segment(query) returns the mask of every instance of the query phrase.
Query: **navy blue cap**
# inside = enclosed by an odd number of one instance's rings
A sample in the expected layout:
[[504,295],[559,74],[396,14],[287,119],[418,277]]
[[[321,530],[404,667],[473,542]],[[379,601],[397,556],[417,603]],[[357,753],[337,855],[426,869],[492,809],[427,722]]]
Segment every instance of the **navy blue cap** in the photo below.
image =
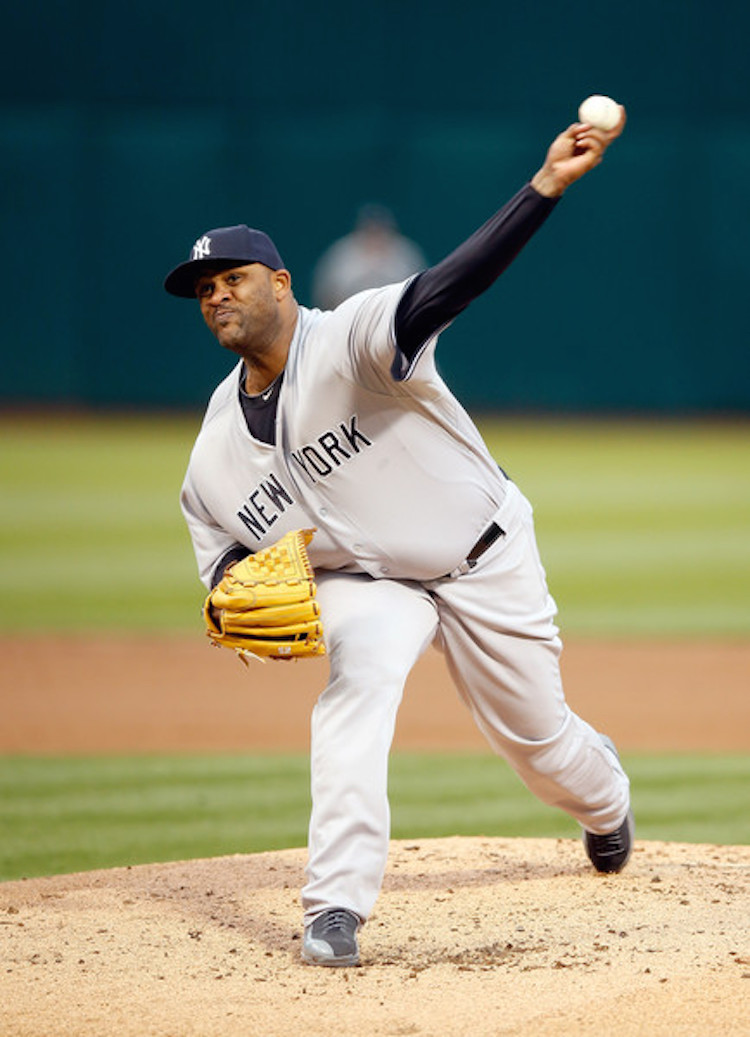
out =
[[173,295],[184,298],[195,298],[195,281],[203,270],[210,268],[225,268],[234,264],[241,265],[258,262],[274,270],[283,269],[284,264],[272,240],[265,233],[242,224],[208,231],[198,239],[192,247],[189,260],[179,265],[168,274],[164,282],[165,290]]

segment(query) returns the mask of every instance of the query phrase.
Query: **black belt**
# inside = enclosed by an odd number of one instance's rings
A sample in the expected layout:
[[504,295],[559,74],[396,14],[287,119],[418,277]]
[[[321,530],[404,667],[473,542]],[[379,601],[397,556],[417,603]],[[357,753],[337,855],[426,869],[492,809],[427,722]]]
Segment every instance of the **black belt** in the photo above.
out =
[[495,541],[501,536],[505,535],[504,530],[496,523],[493,521],[480,537],[471,549],[466,558],[466,562],[470,569],[474,567],[478,560]]
[[469,552],[464,561],[447,576],[454,577],[466,573],[476,566],[478,560],[499,537],[506,535],[504,530],[496,523],[492,522],[482,534]]

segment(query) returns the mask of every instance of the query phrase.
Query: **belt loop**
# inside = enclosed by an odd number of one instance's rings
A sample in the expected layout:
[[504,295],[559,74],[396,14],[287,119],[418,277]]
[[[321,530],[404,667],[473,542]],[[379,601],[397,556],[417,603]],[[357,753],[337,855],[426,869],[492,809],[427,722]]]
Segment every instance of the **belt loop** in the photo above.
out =
[[461,563],[453,570],[447,574],[447,578],[456,578],[469,572],[473,566],[468,560],[465,560]]

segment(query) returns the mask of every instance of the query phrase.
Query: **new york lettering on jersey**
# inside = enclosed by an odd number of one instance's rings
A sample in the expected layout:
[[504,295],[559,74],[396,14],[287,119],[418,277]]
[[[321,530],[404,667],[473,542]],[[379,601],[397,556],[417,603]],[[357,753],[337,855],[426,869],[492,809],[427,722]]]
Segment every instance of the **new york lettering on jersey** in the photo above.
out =
[[373,442],[359,429],[357,415],[352,415],[348,422],[341,422],[335,430],[330,429],[321,434],[315,442],[307,444],[300,449],[291,451],[291,457],[312,483],[318,481],[316,477],[327,477],[342,464],[352,460],[364,448],[372,446]]
[[[364,448],[372,446],[373,442],[359,429],[357,415],[352,415],[348,422],[341,422],[336,429],[328,429],[314,441],[291,453],[292,458],[313,484],[321,477],[326,477],[342,464],[352,460]],[[270,472],[247,496],[245,501],[235,514],[259,542],[286,510],[297,502],[275,473]]]
[[259,542],[277,520],[295,500],[285,488],[274,473],[269,473],[268,477],[264,479],[249,493],[246,501],[237,512],[237,516]]

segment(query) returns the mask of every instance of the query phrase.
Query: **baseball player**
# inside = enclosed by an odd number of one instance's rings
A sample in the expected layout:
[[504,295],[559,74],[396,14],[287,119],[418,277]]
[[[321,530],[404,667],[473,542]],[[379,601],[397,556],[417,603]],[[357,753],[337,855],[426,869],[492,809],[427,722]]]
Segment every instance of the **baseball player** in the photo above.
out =
[[243,225],[210,230],[198,238],[188,259],[166,276],[165,289],[175,296],[197,299],[203,318],[221,345],[239,356],[237,365],[213,393],[190,459],[181,499],[202,580],[210,592],[235,565],[302,527],[316,530],[308,547],[331,674],[313,709],[311,727],[311,812],[306,873],[302,957],[311,965],[344,966],[359,963],[358,930],[368,919],[381,887],[389,845],[388,756],[405,680],[424,648],[433,643],[443,652],[456,687],[494,751],[508,761],[535,796],[564,810],[581,825],[585,850],[597,871],[618,872],[628,860],[634,835],[628,781],[612,743],[568,708],[561,683],[556,610],[537,551],[531,508],[518,486],[498,467],[471,419],[438,375],[435,363],[437,337],[470,302],[491,285],[545,221],[567,188],[597,165],[626,122],[623,108],[619,125],[607,132],[577,122],[555,137],[538,172],[512,199],[444,260],[403,282],[361,292],[327,312],[298,305],[281,256],[267,234]]
[[386,207],[371,203],[360,207],[353,230],[330,245],[317,262],[313,271],[312,294],[314,304],[322,309],[333,309],[350,296],[368,288],[404,280],[427,265],[427,261],[419,247],[400,232],[393,213]]

